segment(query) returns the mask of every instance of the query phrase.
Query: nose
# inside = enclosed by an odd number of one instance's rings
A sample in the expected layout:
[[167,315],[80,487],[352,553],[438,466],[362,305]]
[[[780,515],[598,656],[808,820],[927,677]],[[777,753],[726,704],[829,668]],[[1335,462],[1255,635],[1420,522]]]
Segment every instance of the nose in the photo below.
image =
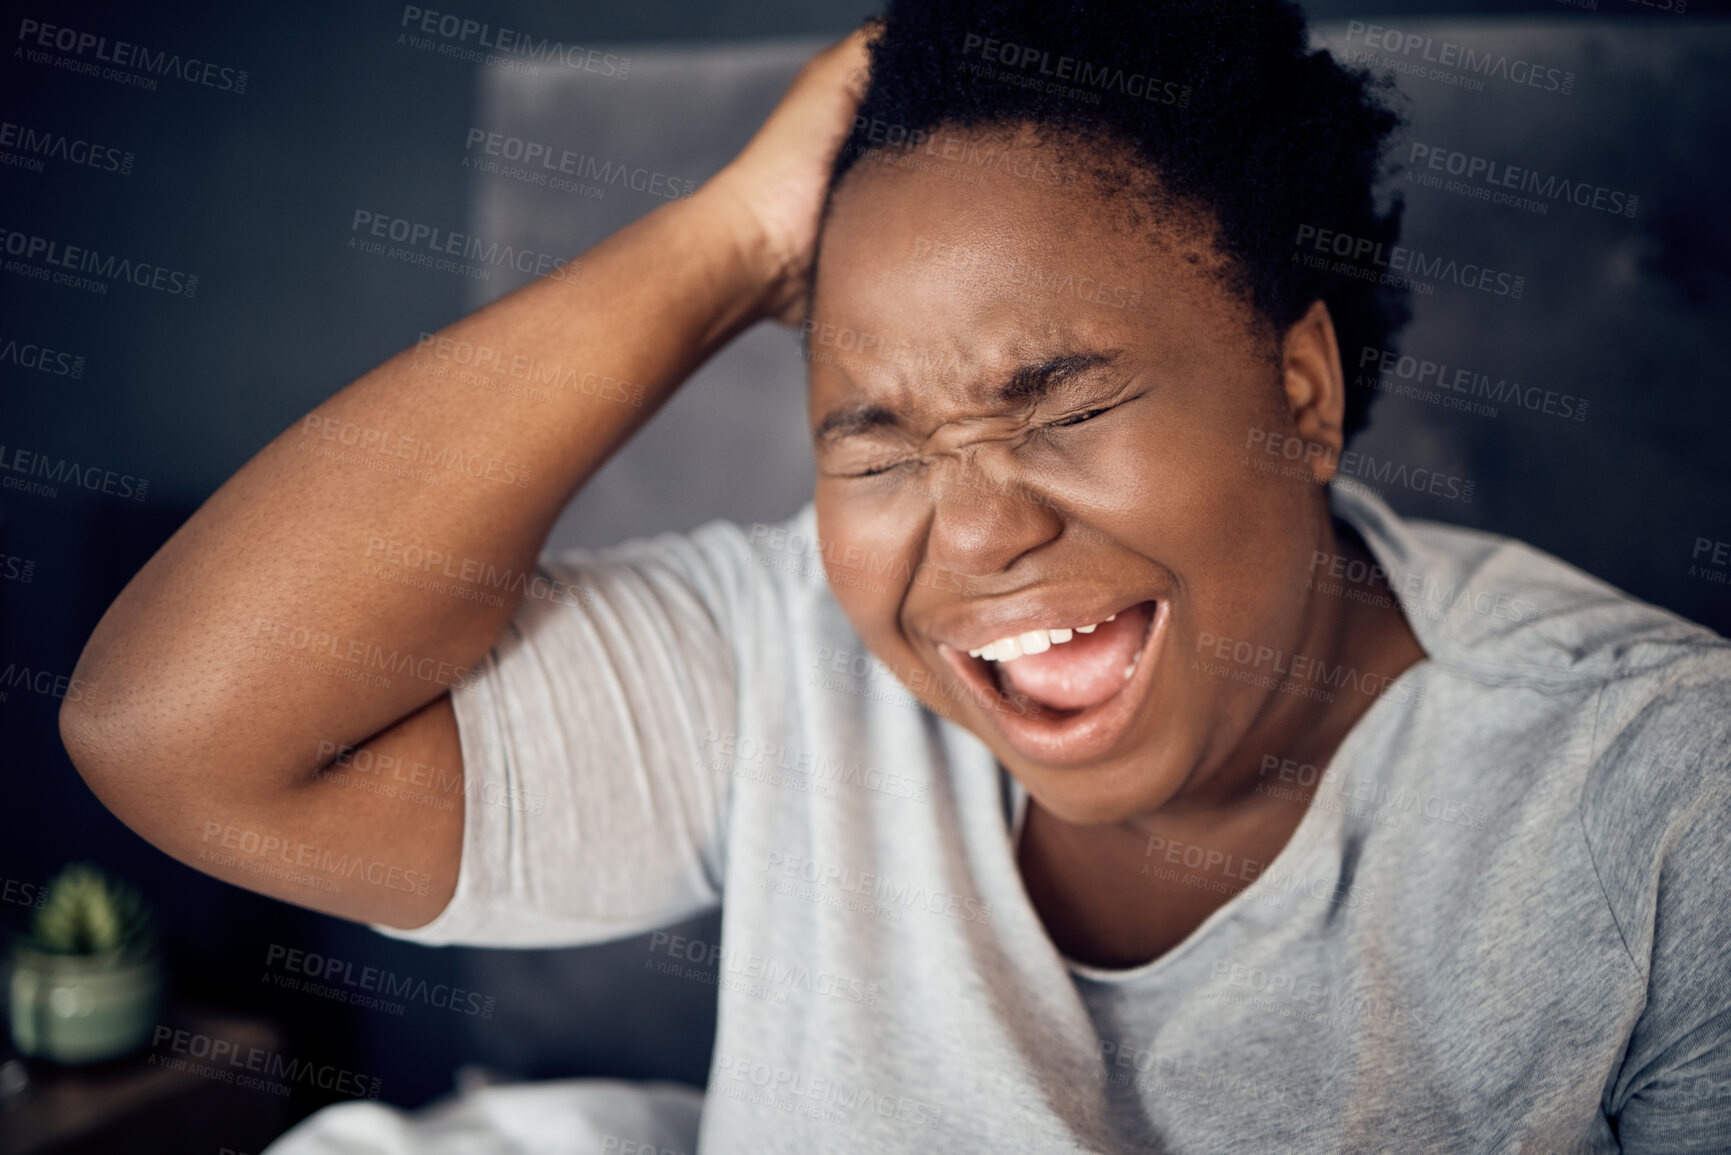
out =
[[926,551],[928,561],[938,568],[971,577],[987,577],[1008,570],[1017,559],[1057,538],[1063,531],[1063,514],[1022,482],[1010,469],[992,463],[1006,454],[991,452],[966,452],[955,456],[943,455],[932,487],[933,510]]

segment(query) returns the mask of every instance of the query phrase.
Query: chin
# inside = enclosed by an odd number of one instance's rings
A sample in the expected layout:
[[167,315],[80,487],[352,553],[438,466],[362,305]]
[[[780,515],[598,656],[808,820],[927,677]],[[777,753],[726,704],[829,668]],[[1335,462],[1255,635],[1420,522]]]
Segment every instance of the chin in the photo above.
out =
[[1068,824],[1080,826],[1114,826],[1150,815],[1167,802],[1186,775],[1160,765],[1151,764],[1151,758],[1134,758],[1131,764],[1096,768],[1020,768],[1003,763],[1046,812]]

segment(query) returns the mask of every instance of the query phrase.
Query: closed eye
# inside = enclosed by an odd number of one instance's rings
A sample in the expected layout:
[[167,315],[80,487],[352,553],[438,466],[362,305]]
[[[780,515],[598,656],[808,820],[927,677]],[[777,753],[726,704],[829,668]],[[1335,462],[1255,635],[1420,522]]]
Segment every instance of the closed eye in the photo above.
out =
[[1107,406],[1080,413],[1049,423],[1049,428],[1061,428],[1080,424],[1108,411],[1113,407]]
[[905,469],[912,464],[917,464],[917,459],[898,459],[889,461],[881,465],[870,468],[860,472],[845,474],[844,476],[857,479],[876,477],[893,471]]

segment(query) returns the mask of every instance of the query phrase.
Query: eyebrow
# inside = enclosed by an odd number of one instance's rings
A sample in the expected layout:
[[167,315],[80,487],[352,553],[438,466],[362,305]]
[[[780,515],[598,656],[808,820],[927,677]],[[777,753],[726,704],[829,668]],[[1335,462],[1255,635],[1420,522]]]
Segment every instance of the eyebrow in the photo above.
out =
[[901,424],[899,415],[887,407],[876,404],[855,404],[837,408],[828,413],[819,424],[814,432],[814,440],[819,446],[849,437],[861,435],[879,427],[895,427]]
[[[996,401],[1002,405],[1037,402],[1071,379],[1115,363],[1122,357],[1122,349],[1070,353],[1017,367],[997,392]],[[873,403],[856,403],[836,407],[823,418],[814,431],[814,441],[820,446],[848,437],[861,435],[881,427],[895,428],[902,425],[900,414],[884,405]]]

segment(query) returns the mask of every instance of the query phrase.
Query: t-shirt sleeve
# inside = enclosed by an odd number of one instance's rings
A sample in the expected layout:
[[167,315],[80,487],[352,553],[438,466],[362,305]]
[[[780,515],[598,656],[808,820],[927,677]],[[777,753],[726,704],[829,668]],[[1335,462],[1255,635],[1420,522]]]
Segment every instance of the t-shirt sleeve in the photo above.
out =
[[1615,734],[1600,765],[1615,765],[1617,778],[1640,785],[1631,791],[1601,790],[1600,805],[1590,808],[1589,834],[1599,827],[1599,863],[1634,960],[1647,970],[1648,1000],[1631,1033],[1609,1106],[1623,1151],[1633,1153],[1731,1152],[1731,677],[1672,685]]
[[724,828],[731,778],[705,769],[704,736],[736,730],[738,703],[757,691],[763,647],[749,644],[769,631],[778,604],[770,575],[736,524],[712,522],[688,534],[664,534],[602,549],[543,553],[513,617],[471,680],[451,692],[464,766],[465,816],[461,864],[453,900],[431,923],[409,931],[374,925],[383,934],[426,944],[537,947],[584,945],[667,925],[719,903],[725,862]]

